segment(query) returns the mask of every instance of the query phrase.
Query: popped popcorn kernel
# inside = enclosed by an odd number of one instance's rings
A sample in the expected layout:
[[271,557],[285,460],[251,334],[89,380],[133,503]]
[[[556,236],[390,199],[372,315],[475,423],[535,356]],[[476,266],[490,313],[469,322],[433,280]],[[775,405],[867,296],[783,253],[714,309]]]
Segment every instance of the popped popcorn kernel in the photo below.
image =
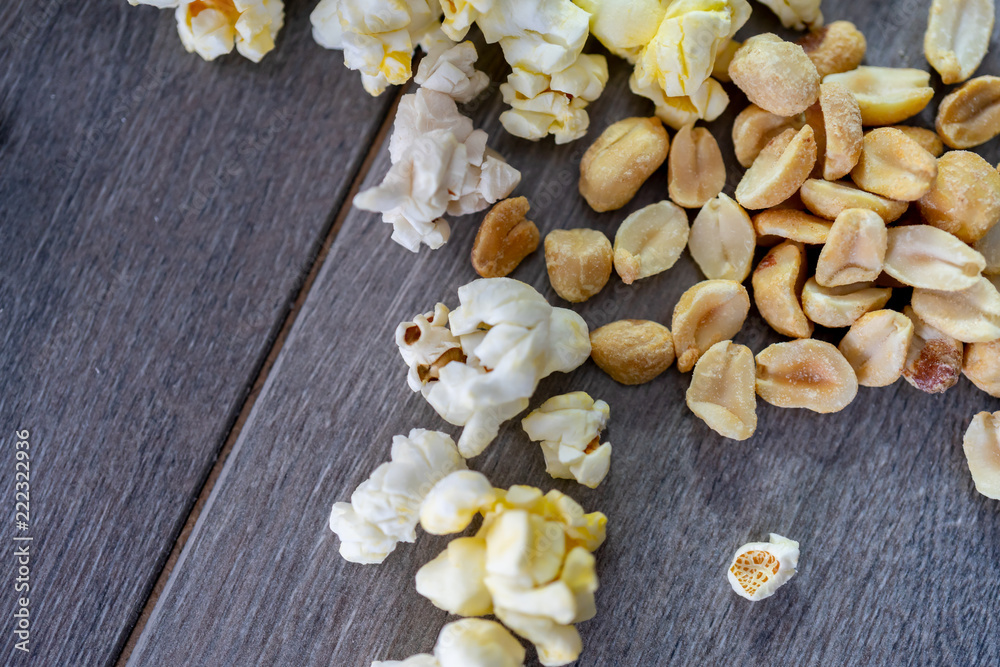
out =
[[419,654],[402,661],[374,661],[371,667],[523,667],[525,650],[515,638],[499,623],[483,619],[467,618],[444,625],[439,635],[434,650],[434,654]]
[[600,437],[609,417],[609,407],[606,402],[592,399],[586,392],[573,392],[548,399],[539,407],[522,420],[522,426],[530,439],[540,443],[545,459],[547,473],[554,478],[573,479],[590,488],[596,488],[608,473],[612,448],[610,443],[600,443]]
[[752,601],[757,601],[771,596],[782,585],[796,573],[799,554],[799,543],[771,532],[769,543],[749,543],[742,546],[736,552],[728,572],[728,580],[734,591],[742,597]]

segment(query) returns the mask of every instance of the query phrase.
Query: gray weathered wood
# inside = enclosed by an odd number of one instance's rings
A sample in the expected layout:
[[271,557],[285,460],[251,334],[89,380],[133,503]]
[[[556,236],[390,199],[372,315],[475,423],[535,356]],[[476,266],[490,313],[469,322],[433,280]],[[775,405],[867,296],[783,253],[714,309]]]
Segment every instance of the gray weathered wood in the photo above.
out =
[[[608,541],[597,553],[601,584],[597,618],[580,626],[586,646],[579,665],[743,664],[998,664],[1000,652],[996,639],[1000,526],[997,504],[975,493],[960,449],[961,436],[972,413],[1000,405],[965,381],[942,396],[924,396],[902,381],[884,390],[863,389],[847,411],[826,416],[759,405],[759,432],[745,444],[723,440],[687,411],[683,400],[688,381],[673,368],[648,385],[630,388],[616,385],[589,362],[577,371],[545,380],[531,405],[568,390],[585,390],[612,405],[608,439],[616,446],[610,476],[596,491],[547,477],[537,445],[528,442],[516,421],[509,423],[488,452],[470,463],[499,486],[524,483],[562,490],[609,517]],[[446,615],[414,592],[414,572],[444,548],[448,539],[420,534],[417,544],[400,546],[380,567],[343,562],[326,524],[331,503],[344,499],[388,455],[391,436],[419,426],[457,433],[405,386],[405,371],[391,338],[395,324],[442,301],[455,306],[457,287],[475,278],[467,257],[479,217],[456,221],[452,241],[441,250],[412,255],[388,241],[388,228],[375,216],[354,209],[348,218],[131,660],[134,665],[362,665],[430,650]],[[593,214],[575,191],[579,157],[589,140],[614,120],[652,110],[627,92],[625,66],[614,61],[608,91],[592,107],[589,139],[562,148],[516,140],[498,129],[498,94],[476,106],[475,122],[491,131],[491,143],[525,174],[517,193],[527,195],[540,230],[585,226],[612,232],[628,212],[666,196],[665,168],[655,175],[625,211]],[[827,19],[851,18],[870,36],[870,63],[926,67],[920,47],[927,3],[829,2],[823,3]],[[754,606],[730,592],[724,572],[736,547],[774,530],[802,544],[800,573],[772,599]],[[675,301],[700,275],[686,256],[671,271],[626,288],[614,277],[601,295],[576,308],[593,327],[625,316],[668,322]],[[549,286],[540,252],[513,273],[562,306]],[[753,313],[737,339],[757,350],[780,339]],[[745,100],[736,94],[729,114],[712,126],[727,156],[733,154],[727,128]],[[504,72],[496,47],[482,52],[481,64],[499,84]],[[367,182],[379,179],[389,165],[384,147]],[[753,26],[772,28],[776,22],[757,4]],[[981,150],[995,163],[1000,154],[995,140]],[[982,71],[1000,70],[996,47]],[[729,193],[740,174],[731,170]]]
[[[0,526],[8,585],[0,601],[4,641],[0,663],[56,666],[109,664],[115,660],[164,563],[285,315],[392,99],[369,99],[340,56],[317,47],[309,35],[310,2],[291,2],[279,49],[257,66],[234,55],[209,64],[182,50],[171,11],[131,7],[124,1],[97,3],[4,2],[0,14],[0,274],[0,415],[5,519]],[[32,473],[31,656],[14,651],[10,621],[17,595],[13,592],[14,429],[31,430]]]

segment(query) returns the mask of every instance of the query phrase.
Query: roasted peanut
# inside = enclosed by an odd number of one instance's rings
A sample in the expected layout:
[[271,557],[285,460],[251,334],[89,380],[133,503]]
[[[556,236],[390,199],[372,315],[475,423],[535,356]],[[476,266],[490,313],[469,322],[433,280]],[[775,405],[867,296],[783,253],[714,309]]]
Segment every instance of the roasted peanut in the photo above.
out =
[[933,97],[933,88],[929,87],[930,73],[915,69],[862,66],[852,71],[833,74],[824,77],[824,82],[835,82],[843,85],[854,94],[858,101],[864,126],[891,125],[898,123],[917,114],[924,109]]
[[778,407],[807,409],[820,413],[838,412],[851,403],[857,394],[858,384],[854,370],[838,349],[831,344],[813,339],[803,339],[794,341],[773,344],[759,353],[756,358],[757,381],[756,386],[757,393],[764,401]]
[[791,197],[809,177],[817,158],[817,148],[813,130],[809,125],[805,125],[797,132],[789,129],[770,141],[744,175],[736,189],[736,199],[743,206],[749,209],[764,209],[777,205]]
[[574,229],[570,230],[555,230],[546,235],[544,246],[546,266],[551,284],[559,296],[570,302],[582,302],[600,292],[609,279],[613,261],[611,244],[605,235],[599,231],[590,229]]
[[762,237],[776,237],[779,243],[781,239],[787,239],[809,245],[820,245],[826,242],[832,222],[818,217],[805,212],[792,209],[771,209],[757,214],[752,220],[757,233]]
[[939,72],[944,83],[951,84],[967,80],[979,66],[988,50],[995,17],[994,0],[932,0],[924,42],[925,56],[930,64]]
[[756,236],[751,218],[740,205],[725,194],[720,195],[705,204],[692,224],[688,244],[692,257],[707,278],[742,281],[749,275],[756,244]]
[[980,389],[994,397],[1000,398],[1000,339],[989,342],[971,343],[966,345],[963,369],[964,375]]
[[989,275],[1000,275],[1000,223],[997,223],[978,241],[972,246],[984,257],[986,264],[983,273]]
[[991,499],[1000,499],[1000,411],[992,413],[980,412],[974,417],[964,436],[963,448],[974,484],[979,493]]
[[581,194],[595,211],[600,212],[619,209],[630,201],[644,182],[660,167],[667,157],[670,139],[658,118],[639,118],[633,117],[616,122],[607,128],[588,149],[581,160],[579,188]]
[[971,80],[944,98],[940,104],[936,121],[936,129],[945,144],[952,148],[963,149],[974,147],[984,143],[1000,134],[1000,76],[982,76]]
[[914,387],[924,392],[933,394],[943,392],[956,384],[962,372],[963,358],[963,344],[929,325],[920,318],[908,305],[904,310],[904,314],[912,322],[914,330],[903,372],[904,378]]
[[861,64],[866,52],[866,41],[864,35],[850,21],[835,21],[826,26],[811,31],[797,42],[804,50],[816,67],[820,77],[853,70]]
[[628,216],[623,222],[616,233],[614,247],[614,267],[625,284],[666,271],[674,265],[688,241],[689,231],[687,216],[683,210],[670,201],[662,201],[642,208]]
[[888,244],[884,264],[885,273],[906,285],[944,291],[956,291],[970,287],[978,281],[986,262],[980,254],[951,234],[929,225],[913,225],[904,227],[895,227],[888,230]]
[[772,328],[784,335],[796,338],[808,338],[812,333],[814,327],[804,314],[800,301],[800,297],[805,280],[805,253],[802,245],[791,241],[787,241],[772,249],[759,263],[753,274],[752,281],[755,302],[762,316]]
[[892,289],[876,287],[874,283],[861,283],[827,288],[820,285],[814,278],[810,278],[804,285],[801,299],[804,312],[811,321],[822,326],[833,328],[849,327],[866,313],[879,309],[887,303],[892,293]]
[[916,201],[930,190],[937,173],[937,162],[931,154],[899,130],[891,128],[878,128],[865,134],[861,154],[857,164],[851,172],[852,179],[861,189],[899,201]]
[[1000,221],[1000,174],[978,154],[966,151],[950,151],[938,159],[938,172],[930,191],[921,198],[918,204],[922,215],[927,223],[955,235],[966,243],[975,243]]
[[674,361],[674,348],[671,332],[664,326],[648,320],[620,320],[595,329],[590,335],[592,348],[591,356],[597,366],[619,383],[627,385],[636,385],[651,381],[669,367]]
[[678,369],[682,373],[691,370],[702,354],[715,343],[732,338],[742,327],[750,308],[749,296],[745,288],[737,282],[728,280],[708,280],[697,284],[687,290],[680,298],[673,311],[672,326]]
[[901,217],[908,207],[908,203],[893,200],[863,191],[849,183],[841,181],[832,182],[819,179],[809,179],[803,184],[799,194],[803,202],[809,211],[823,218],[834,220],[845,210],[855,208],[862,208],[874,211],[887,223],[893,222]]
[[757,423],[756,411],[755,362],[752,351],[747,347],[727,340],[716,343],[705,352],[695,365],[690,385],[686,393],[686,402],[690,410],[707,424],[710,428],[724,437],[741,441],[753,436]]
[[887,232],[884,222],[875,212],[865,209],[848,209],[838,216],[832,227],[818,259],[816,269],[816,281],[825,288],[875,280],[882,271],[887,245]]
[[670,198],[677,204],[686,208],[700,208],[722,191],[726,181],[726,169],[720,149],[714,137],[706,128],[700,127],[696,128],[689,124],[678,131],[673,140],[668,158],[668,190]]
[[853,94],[840,84],[831,82],[821,84],[820,107],[822,114],[825,138],[825,150],[823,154],[823,178],[831,181],[839,179],[850,173],[857,163],[862,152],[863,140],[862,120],[859,106]]
[[982,278],[971,287],[961,291],[949,292],[916,288],[913,293],[911,305],[915,313],[930,325],[961,342],[989,342],[1000,338],[1000,292],[987,278]]
[[738,161],[743,168],[749,168],[766,145],[774,138],[789,129],[797,131],[803,127],[805,120],[801,115],[788,118],[766,111],[755,105],[751,104],[738,115],[734,122],[732,134],[735,153]]
[[770,32],[749,38],[735,54],[729,67],[729,73],[733,82],[754,104],[777,115],[789,117],[803,112],[818,99],[820,78],[816,68],[801,46],[783,40]]
[[498,201],[485,217],[476,235],[471,254],[472,264],[477,273],[484,278],[504,277],[513,271],[526,256],[537,249],[540,239],[539,232],[534,222],[525,219],[530,206],[525,196]]
[[944,145],[941,139],[935,131],[913,126],[899,125],[894,125],[893,128],[901,131],[931,154],[936,158],[940,157],[944,152]]
[[839,349],[854,370],[859,384],[863,386],[876,387],[887,386],[897,381],[902,375],[914,329],[913,324],[904,314],[890,310],[880,310],[865,314],[854,323],[839,345]]

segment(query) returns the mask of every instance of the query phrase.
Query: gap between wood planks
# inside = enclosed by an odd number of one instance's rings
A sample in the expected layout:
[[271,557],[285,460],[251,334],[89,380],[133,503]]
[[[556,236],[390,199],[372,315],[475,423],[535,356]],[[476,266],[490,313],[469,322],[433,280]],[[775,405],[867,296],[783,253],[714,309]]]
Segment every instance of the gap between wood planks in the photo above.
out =
[[357,194],[391,129],[401,97],[407,92],[407,86],[402,86],[381,122],[367,153],[352,181],[345,198],[334,207],[325,233],[306,276],[283,320],[280,329],[257,372],[250,390],[240,408],[214,464],[210,470],[175,542],[130,633],[115,663],[116,667],[125,667],[143,632],[154,608],[168,581],[179,558],[235,444],[299,313],[352,205],[353,198]]

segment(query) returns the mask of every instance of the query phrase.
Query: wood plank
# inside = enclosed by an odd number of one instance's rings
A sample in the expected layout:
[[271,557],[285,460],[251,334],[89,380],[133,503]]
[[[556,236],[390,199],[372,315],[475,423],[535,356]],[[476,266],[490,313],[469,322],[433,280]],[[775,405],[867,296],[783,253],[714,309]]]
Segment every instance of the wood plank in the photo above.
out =
[[[320,49],[309,36],[310,3],[292,2],[278,49],[257,66],[234,55],[209,64],[182,50],[171,13],[115,2],[96,8],[54,1],[3,3],[3,67],[0,71],[0,341],[0,422],[3,428],[5,478],[13,485],[15,428],[31,430],[32,496],[31,656],[24,656],[6,641],[0,659],[4,664],[97,665],[115,662],[306,274],[393,98],[369,99],[340,56]],[[0,608],[8,620],[14,611],[15,595],[4,595]],[[15,527],[4,521],[0,534],[8,546]]]
[[[523,483],[562,490],[609,517],[609,540],[597,553],[600,581],[597,618],[579,626],[586,646],[579,665],[746,664],[996,664],[1000,657],[994,617],[1000,586],[995,574],[1000,557],[1000,514],[995,503],[975,494],[961,450],[961,436],[972,413],[1000,405],[965,381],[942,396],[926,396],[902,381],[884,390],[863,389],[847,411],[826,416],[759,405],[759,432],[746,444],[722,440],[689,412],[683,402],[688,381],[673,369],[643,387],[619,387],[589,362],[575,372],[544,380],[531,407],[558,393],[581,389],[609,402],[612,416],[607,438],[616,445],[610,475],[596,491],[546,476],[538,445],[528,442],[516,421],[508,424],[489,450],[470,464],[500,486]],[[402,545],[380,567],[345,563],[337,552],[338,540],[326,527],[330,504],[348,496],[388,454],[391,436],[419,426],[458,434],[405,386],[405,371],[391,338],[396,324],[442,300],[454,307],[457,287],[475,278],[467,257],[479,217],[456,221],[449,245],[413,256],[391,243],[379,218],[354,209],[349,216],[142,637],[130,664],[361,665],[430,650],[446,616],[414,591],[415,571],[442,550],[449,539],[421,534],[415,545]],[[628,212],[666,196],[665,168],[656,174],[625,211],[603,214],[592,213],[576,192],[579,159],[589,140],[562,147],[518,141],[498,130],[499,96],[495,94],[476,108],[476,124],[491,131],[491,143],[525,174],[517,194],[527,195],[540,230],[585,226],[612,232]],[[802,542],[801,572],[771,600],[754,606],[731,593],[724,574],[735,548],[773,531]],[[671,271],[628,287],[614,278],[600,296],[576,308],[592,327],[623,317],[668,320],[680,293],[702,278],[686,255]],[[870,63],[926,67],[920,47],[925,11],[859,2],[825,3],[827,19],[853,19],[870,36]],[[592,106],[590,138],[625,115],[650,114],[650,105],[626,92],[627,69],[616,60],[605,96]],[[514,274],[563,307],[549,286],[542,256],[536,252]],[[778,339],[754,311],[737,340],[757,351]],[[729,123],[746,100],[736,94],[729,114],[711,127],[730,157]],[[496,83],[505,75],[497,48],[488,48],[479,61]],[[775,29],[773,17],[757,5],[752,28]],[[384,148],[367,182],[375,181],[389,166]],[[981,148],[993,163],[1000,157],[1000,141]],[[995,47],[983,71],[997,72],[1000,53]],[[728,193],[741,174],[732,160]]]

